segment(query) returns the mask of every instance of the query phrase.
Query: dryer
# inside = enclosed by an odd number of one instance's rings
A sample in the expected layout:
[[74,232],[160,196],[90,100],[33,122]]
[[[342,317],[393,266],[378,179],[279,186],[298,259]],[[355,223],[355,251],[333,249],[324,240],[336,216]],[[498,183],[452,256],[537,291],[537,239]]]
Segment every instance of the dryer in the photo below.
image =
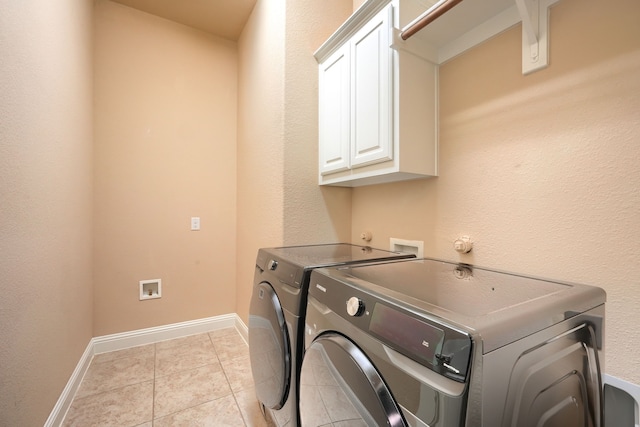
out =
[[506,427],[602,427],[602,390],[603,332],[605,292],[597,287],[539,279],[431,259],[422,259],[367,266],[315,269],[311,276],[305,325],[305,352],[301,370],[300,387],[300,416],[303,427],[326,426],[458,427],[463,426]]
[[399,253],[343,243],[259,249],[257,254],[254,279],[254,284],[249,313],[249,348],[252,371],[257,397],[264,412],[268,412],[277,426],[299,427],[298,404],[298,383],[303,350],[303,330],[307,299],[307,290],[311,272],[317,268],[415,258],[413,254]]

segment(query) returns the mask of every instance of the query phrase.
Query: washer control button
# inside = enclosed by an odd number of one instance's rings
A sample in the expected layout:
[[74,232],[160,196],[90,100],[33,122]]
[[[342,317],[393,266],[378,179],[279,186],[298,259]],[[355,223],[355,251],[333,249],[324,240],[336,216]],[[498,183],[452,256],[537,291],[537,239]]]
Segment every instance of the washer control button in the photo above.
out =
[[278,262],[275,260],[270,260],[268,264],[268,269],[272,271],[275,271],[278,265]]
[[364,307],[364,302],[360,299],[356,297],[351,297],[347,302],[347,312],[350,316],[354,316],[354,317],[362,315],[364,311],[365,305]]

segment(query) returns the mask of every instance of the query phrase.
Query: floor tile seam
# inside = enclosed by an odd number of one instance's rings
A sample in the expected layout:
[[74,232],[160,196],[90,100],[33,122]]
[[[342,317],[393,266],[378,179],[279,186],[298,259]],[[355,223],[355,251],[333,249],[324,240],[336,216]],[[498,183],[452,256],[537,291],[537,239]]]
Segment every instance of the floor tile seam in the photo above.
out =
[[145,356],[132,356],[122,357],[105,361],[94,361],[92,360],[90,364],[89,369],[96,366],[103,365],[112,364],[116,362],[121,361],[125,359],[140,359],[138,360],[149,359],[153,357],[151,355],[147,355]]
[[[144,358],[131,358],[117,359],[121,361],[128,359],[132,360],[124,366],[118,366],[114,361],[111,363],[101,363],[89,366],[87,370],[87,378],[92,379],[88,376],[108,372],[115,370],[121,371],[130,370],[136,367],[142,366],[145,367],[149,367],[150,370],[155,368],[155,364],[154,357],[149,356]],[[141,369],[135,369],[134,372],[139,372]]]
[[[138,346],[124,348],[122,349],[108,351],[100,353],[97,353],[92,356],[92,362],[96,360],[94,359],[98,356],[121,352],[131,351],[131,350],[140,348],[145,347],[153,347],[153,352],[155,352],[155,347],[156,343],[147,343],[149,344],[136,345]],[[115,357],[111,359],[104,362],[97,362],[100,363],[106,363],[123,358],[134,357],[136,356],[123,356],[121,357]]]
[[[247,353],[243,355],[248,355],[249,347],[247,346],[243,346],[241,349],[240,347],[234,348],[234,350],[230,352],[223,352],[223,354],[229,354],[227,353],[235,354],[241,352],[245,352]],[[234,357],[239,357],[237,356],[231,356]]]
[[161,365],[168,366],[172,366],[180,362],[184,362],[191,361],[195,363],[200,363],[200,361],[205,361],[207,362],[202,364],[211,364],[220,363],[219,358],[215,354],[209,355],[204,354],[200,355],[194,355],[190,358],[189,355],[183,355],[183,357],[162,358],[158,360],[156,364],[154,365],[155,369],[160,369]]
[[[251,367],[249,358],[236,357],[232,359],[227,359],[219,362],[222,367],[222,369],[225,369],[225,366],[229,368],[229,370],[239,370],[236,368],[240,368],[240,370],[244,370],[241,368],[243,368],[242,363],[247,363],[246,369],[250,371]],[[237,364],[233,362],[241,362]]]
[[[179,338],[173,340],[156,342],[157,350],[169,350],[182,347],[188,346],[209,345],[213,345],[213,342],[211,342],[211,337],[208,336],[201,339],[194,340],[192,339],[187,340]],[[165,344],[169,342],[171,344]]]
[[238,409],[240,413],[240,415],[244,424],[244,427],[248,427],[248,423],[245,417],[244,413],[236,395],[236,391],[232,390],[232,395]]
[[156,393],[157,370],[157,364],[158,350],[156,345],[154,342],[154,364],[153,374],[152,397],[151,420],[152,427],[153,427],[155,416]]
[[[155,375],[155,371],[157,370],[157,366],[154,370],[154,382],[156,380],[165,378],[169,376],[174,375],[185,372],[190,371],[196,370],[206,366],[213,365],[217,364],[215,363],[204,363],[204,364],[193,367],[177,370],[179,371],[172,372],[167,374]],[[218,362],[218,365],[220,365],[220,370],[223,371],[223,368],[220,362]]]
[[212,345],[215,349],[215,341],[210,332],[208,332],[207,335],[209,338],[209,340]]
[[[105,381],[113,380],[113,376],[108,379],[102,378],[101,379],[101,375],[95,376],[95,372],[91,372],[88,368],[86,375],[82,379],[81,387],[83,385],[90,384],[96,381],[100,381],[100,384],[104,384]],[[140,379],[131,383],[119,384],[113,388],[118,388],[123,385],[135,384],[153,379],[154,375],[155,367],[147,369],[151,371],[146,374],[151,376],[150,378]],[[135,373],[140,375],[140,370],[136,370]],[[131,377],[130,375],[123,379],[127,379]],[[113,366],[112,369],[116,369]],[[100,373],[104,375],[104,372]]]
[[233,353],[239,351],[239,349],[243,348],[247,348],[249,347],[244,344],[239,344],[235,345],[217,345],[219,346],[214,345],[214,348],[216,352],[221,353]]
[[148,382],[154,382],[154,379],[145,379],[145,380],[129,383],[105,390],[102,390],[98,392],[81,396],[75,395],[72,401],[72,405],[76,400],[86,399],[84,398],[93,397],[102,394],[108,393],[128,387],[141,384]]
[[248,387],[242,384],[239,385],[240,388],[233,390],[232,388],[232,392],[236,393],[237,392],[243,392],[251,390],[253,388],[252,386],[248,386]]
[[246,355],[241,355],[233,357],[222,359],[220,361],[221,365],[224,362],[232,362],[236,360],[245,359],[249,360],[250,362],[250,355],[248,354],[244,354]]
[[158,358],[158,365],[164,364],[169,365],[173,363],[188,360],[195,360],[202,359],[212,361],[219,363],[221,361],[215,353],[211,352],[210,354],[203,353],[197,354],[186,354],[178,355],[171,357],[162,356]]
[[170,364],[174,363],[178,361],[187,360],[195,360],[204,358],[208,358],[210,360],[214,359],[220,363],[220,359],[214,352],[208,353],[192,353],[176,354],[169,357],[167,355],[163,355],[156,358],[154,365],[156,367],[162,364]]
[[152,423],[157,420],[166,417],[185,411],[189,410],[208,403],[228,397],[230,395],[234,398],[234,401],[240,412],[240,408],[238,404],[233,395],[233,391],[230,391],[230,394],[224,394],[226,395],[219,396],[215,398],[200,402],[187,407],[182,408],[173,412],[156,417],[155,416],[155,407],[153,413]]
[[191,343],[169,347],[162,347],[157,349],[158,352],[175,352],[183,351],[188,351],[193,348],[201,348],[205,347],[212,350],[214,349],[214,345],[209,342],[200,342],[196,343]]
[[241,381],[236,385],[240,388],[235,389],[232,387],[232,383],[230,379],[230,376],[224,368],[224,365],[223,367],[223,374],[224,374],[228,384],[233,393],[245,391],[250,389],[245,386]]
[[213,335],[219,335],[214,338],[223,338],[229,336],[233,336],[237,335],[240,336],[240,335],[236,329],[232,327],[229,328],[225,328],[216,330],[208,331],[207,333],[213,340]]
[[[207,335],[208,335],[215,354],[219,362],[221,363],[222,359],[221,361],[220,355],[216,349],[216,340],[215,338],[211,336],[211,333],[207,333]],[[219,339],[222,337],[216,337]]]
[[[168,349],[170,348],[177,347],[183,345],[182,342],[193,337],[203,335],[207,335],[208,338],[211,339],[208,332],[200,332],[202,333],[197,333],[178,337],[155,342],[156,345],[160,344],[161,349],[164,348]],[[174,343],[172,344],[164,344],[166,343]],[[201,340],[204,341],[206,340]]]
[[136,359],[155,358],[156,351],[155,348],[155,344],[150,344],[154,346],[152,354],[146,355],[141,355],[125,356],[112,359],[104,361],[96,361],[95,358],[96,355],[93,356],[88,368],[86,369],[88,373],[92,367],[99,365],[103,365],[111,363],[112,364],[118,361],[125,359]]
[[[223,361],[220,362],[224,373],[226,378],[231,386],[231,382],[229,378],[232,371],[239,371],[233,367],[237,368],[237,366],[233,364],[234,360],[243,358],[244,359],[249,359],[248,355],[246,356],[241,356],[233,358]],[[237,390],[240,391],[245,390],[245,388],[241,381],[239,385],[241,388]],[[229,362],[229,363],[225,368],[225,362]],[[250,366],[247,368],[250,370]]]
[[127,352],[138,351],[141,349],[148,347],[155,347],[156,342],[148,342],[150,343],[136,345],[128,347],[119,348],[112,350],[104,351],[96,353],[92,356],[96,356],[107,355],[115,353],[122,353]]

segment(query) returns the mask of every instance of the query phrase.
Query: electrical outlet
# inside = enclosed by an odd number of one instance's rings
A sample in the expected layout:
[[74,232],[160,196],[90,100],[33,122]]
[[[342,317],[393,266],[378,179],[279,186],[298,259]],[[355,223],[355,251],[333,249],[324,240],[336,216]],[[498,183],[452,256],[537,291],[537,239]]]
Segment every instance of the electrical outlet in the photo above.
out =
[[200,217],[192,217],[191,220],[191,229],[192,231],[196,231],[200,230]]

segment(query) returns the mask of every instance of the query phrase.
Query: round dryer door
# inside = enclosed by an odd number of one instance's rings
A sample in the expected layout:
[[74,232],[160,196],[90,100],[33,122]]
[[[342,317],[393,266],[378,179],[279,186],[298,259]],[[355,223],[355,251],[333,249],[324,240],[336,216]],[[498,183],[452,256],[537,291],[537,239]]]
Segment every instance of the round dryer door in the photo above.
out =
[[257,397],[267,408],[280,409],[284,404],[288,395],[291,371],[290,340],[284,317],[284,313],[279,300],[270,283],[262,282],[255,286],[252,297],[249,316],[249,342],[251,366]]
[[300,410],[301,424],[305,427],[332,425],[341,425],[353,427],[379,426],[406,427],[407,425],[389,389],[367,356],[355,345],[342,335],[332,332],[321,335],[315,339],[304,355],[300,384]]

